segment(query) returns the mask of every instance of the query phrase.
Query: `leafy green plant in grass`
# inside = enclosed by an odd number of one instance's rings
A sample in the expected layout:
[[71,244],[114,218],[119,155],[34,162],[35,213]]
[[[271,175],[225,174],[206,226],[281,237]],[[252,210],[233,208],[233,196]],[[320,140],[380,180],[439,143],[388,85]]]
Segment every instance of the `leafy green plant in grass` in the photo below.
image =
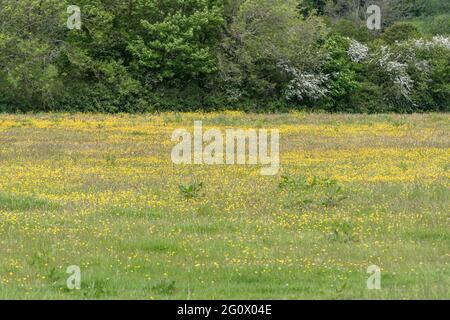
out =
[[200,182],[194,181],[190,183],[185,185],[180,184],[179,187],[180,192],[183,197],[187,199],[191,199],[199,197],[201,195],[201,191],[203,187],[203,182]]
[[327,240],[332,241],[336,241],[346,243],[356,241],[357,239],[354,235],[353,229],[354,229],[352,224],[347,222],[342,222],[344,223],[339,223],[334,225],[331,233],[327,235]]
[[113,166],[115,166],[117,162],[117,157],[114,155],[107,155],[105,158],[106,161],[108,165]]
[[404,172],[406,172],[408,170],[408,166],[407,163],[406,163],[402,161],[403,162],[400,162],[398,166],[399,166],[400,169]]
[[45,277],[50,284],[51,286],[55,287],[62,278],[61,274],[57,268],[53,266],[46,272],[46,273]]
[[347,198],[342,188],[337,182],[338,181],[334,180],[327,179],[323,181],[323,185],[325,190],[322,202],[322,204],[328,207],[335,206],[336,206],[342,201]]
[[153,293],[163,295],[170,295],[174,294],[176,290],[175,281],[166,279],[161,279],[150,288]]
[[281,177],[281,181],[279,184],[279,188],[282,189],[290,189],[294,188],[303,187],[307,185],[307,178],[304,176],[296,177],[292,177],[288,175],[282,175]]
[[298,176],[294,177],[287,175],[283,175],[279,184],[279,188],[287,193],[286,198],[285,206],[289,208],[296,208],[301,211],[305,211],[322,206],[331,207],[337,206],[342,201],[346,198],[345,192],[335,179],[324,178],[326,179],[315,177],[309,179],[305,176]]
[[117,292],[110,287],[108,281],[104,279],[100,279],[90,282],[89,284],[84,290],[82,287],[82,293],[85,297],[98,299],[107,296],[113,296],[117,294]]
[[348,281],[344,280],[336,280],[336,282],[334,288],[334,289],[337,294],[341,294],[341,293],[345,292],[348,286]]
[[310,209],[310,205],[314,203],[312,190],[315,183],[315,181],[308,182],[307,178],[304,176],[295,177],[291,177],[287,175],[283,175],[279,184],[279,188],[287,192],[287,197],[285,205],[287,207],[294,207],[299,209],[303,211]]
[[29,261],[30,266],[32,266],[38,268],[44,268],[49,265],[53,263],[55,260],[55,254],[53,249],[49,249],[45,250],[35,252],[30,258]]

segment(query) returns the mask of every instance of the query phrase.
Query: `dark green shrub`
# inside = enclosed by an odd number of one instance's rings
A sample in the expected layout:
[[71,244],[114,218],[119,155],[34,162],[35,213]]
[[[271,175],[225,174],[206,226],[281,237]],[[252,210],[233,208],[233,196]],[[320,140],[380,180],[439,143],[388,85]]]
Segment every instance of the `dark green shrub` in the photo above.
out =
[[383,99],[383,88],[371,82],[361,82],[359,88],[354,91],[351,95],[349,104],[352,108],[352,112],[365,113],[381,113],[387,111],[385,102]]
[[429,26],[429,29],[432,34],[437,35],[449,35],[450,33],[450,14],[443,14],[445,15],[441,15],[434,17]]
[[418,28],[413,24],[405,22],[396,22],[385,30],[381,37],[382,40],[389,44],[393,44],[398,41],[403,41],[420,37],[421,35]]
[[354,39],[361,42],[367,42],[373,40],[374,36],[370,32],[365,24],[357,24],[353,21],[346,19],[340,19],[330,23],[331,28],[332,32],[340,35]]
[[350,104],[350,97],[353,91],[357,89],[359,86],[357,79],[357,69],[360,67],[355,63],[351,61],[348,55],[348,50],[350,42],[349,39],[339,36],[332,36],[326,42],[325,46],[329,54],[324,66],[324,73],[331,75],[331,77],[327,84],[329,93],[327,95],[323,100],[323,105],[326,110],[334,112],[351,111],[353,107]]

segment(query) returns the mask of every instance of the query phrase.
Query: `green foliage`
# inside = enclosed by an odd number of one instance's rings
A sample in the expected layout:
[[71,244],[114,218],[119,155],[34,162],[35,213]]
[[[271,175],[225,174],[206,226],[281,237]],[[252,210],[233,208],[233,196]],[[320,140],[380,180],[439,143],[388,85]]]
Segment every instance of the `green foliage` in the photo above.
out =
[[[64,3],[55,0],[39,1],[31,1],[14,3],[10,1],[0,0],[0,19],[1,23],[0,32],[0,104],[11,104],[21,111],[25,105],[33,103],[45,109],[51,109],[63,88],[60,83],[59,73],[56,63],[57,58],[63,48],[60,42],[63,32],[62,15],[65,11]],[[60,27],[48,27],[48,25],[60,25]]]
[[450,33],[450,14],[442,14],[444,15],[439,15],[435,17],[434,17],[429,26],[430,33],[434,35],[449,35]]
[[137,12],[152,13],[141,17],[136,38],[129,42],[127,48],[133,59],[132,67],[146,70],[153,81],[158,82],[175,79],[182,81],[198,78],[212,73],[217,70],[217,63],[214,51],[218,41],[219,33],[223,20],[221,13],[221,7],[212,1],[192,0],[183,2],[169,1],[145,1],[139,2]]
[[348,39],[340,36],[332,36],[326,42],[325,46],[329,55],[324,67],[325,73],[333,75],[328,85],[329,93],[325,99],[324,106],[328,111],[349,111],[349,101],[350,97],[353,91],[360,87],[357,81],[356,68],[357,68],[356,64],[351,61],[348,55],[349,41]]
[[429,71],[425,74],[419,69],[412,69],[413,77],[417,83],[416,88],[413,93],[413,98],[416,103],[417,107],[420,111],[441,111],[450,112],[450,50],[442,48],[435,48],[433,49],[427,49],[419,50],[415,53],[421,58],[428,62],[429,66]]
[[151,292],[162,295],[172,295],[175,293],[176,289],[175,285],[175,281],[171,281],[166,279],[161,279],[161,280],[154,284],[150,289]]
[[355,235],[354,227],[351,223],[347,222],[343,222],[339,223],[334,223],[332,226],[332,232],[327,235],[327,240],[334,242],[343,242],[341,243],[355,242],[358,240],[356,236]]
[[186,185],[179,185],[179,189],[182,196],[186,199],[193,199],[198,197],[201,195],[201,191],[203,187],[203,182],[200,182],[194,181]]
[[317,44],[323,37],[325,32],[321,20],[311,16],[305,20],[299,17],[296,1],[290,0],[274,6],[273,1],[267,0],[250,0],[243,3],[236,12],[231,24],[227,27],[222,47],[223,51],[220,55],[220,72],[217,84],[230,98],[229,103],[238,103],[248,98],[263,101],[266,106],[270,103],[276,104],[282,97],[282,92],[287,80],[278,67],[279,61],[288,61],[290,65],[300,68],[317,68],[323,55],[319,50]]
[[[415,83],[410,102],[398,98],[398,88],[389,85],[389,79],[373,64],[352,62],[347,53],[350,41],[354,39],[378,50],[382,43],[395,51],[397,44],[413,39],[450,34],[449,18],[450,0],[423,0],[375,1],[382,7],[384,31],[376,36],[367,30],[365,23],[367,2],[350,0],[292,0],[282,1],[262,0],[137,0],[123,1],[101,0],[80,0],[76,3],[82,10],[82,30],[69,30],[66,26],[68,0],[34,0],[15,2],[0,0],[0,111],[7,112],[23,111],[142,112],[238,109],[247,111],[274,112],[292,109],[326,110],[333,112],[366,112],[393,111],[402,112],[448,110],[448,50],[433,49],[422,58],[430,65],[430,73],[421,73],[411,61],[399,61],[408,64],[408,72]],[[315,89],[303,96],[309,85],[309,78],[317,81]]]
[[353,21],[346,19],[340,19],[338,20],[329,22],[332,29],[332,32],[342,36],[347,37],[363,42],[368,42],[373,40],[373,36],[367,28],[366,25],[357,24]]
[[410,23],[400,22],[402,23],[398,22],[393,24],[393,25],[386,29],[381,38],[388,44],[393,44],[398,41],[403,41],[420,37],[420,33],[418,29],[414,24]]
[[312,14],[316,12],[317,14],[322,15],[324,14],[325,10],[326,0],[301,0],[299,6],[300,12],[305,18]]
[[304,176],[297,176],[283,175],[279,184],[279,189],[286,192],[285,206],[290,209],[294,209],[302,212],[310,210],[314,208],[323,207],[333,207],[337,206],[348,197],[345,192],[335,179],[322,178],[314,177],[310,179]]
[[431,16],[435,15],[439,15],[445,12],[450,12],[450,0],[423,0],[423,5],[421,14]]
[[389,27],[396,23],[421,16],[425,10],[427,5],[428,0],[397,0],[393,1],[389,0],[378,0],[377,3],[381,6],[383,14],[383,23],[385,27]]
[[379,113],[388,112],[387,105],[384,101],[383,88],[375,83],[369,81],[359,82],[359,87],[351,94],[349,106],[352,106],[354,112],[367,113]]

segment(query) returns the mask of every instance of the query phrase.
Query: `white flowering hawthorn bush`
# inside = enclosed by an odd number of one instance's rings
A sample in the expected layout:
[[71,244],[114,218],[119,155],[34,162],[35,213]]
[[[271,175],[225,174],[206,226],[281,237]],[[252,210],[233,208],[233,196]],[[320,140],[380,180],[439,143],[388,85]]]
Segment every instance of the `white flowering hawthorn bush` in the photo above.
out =
[[350,45],[348,50],[348,54],[350,58],[353,62],[361,62],[365,60],[368,56],[369,52],[369,48],[363,44],[353,39],[351,39]]
[[[358,81],[359,88],[354,91],[352,95],[361,91],[379,90],[382,94],[372,94],[377,100],[378,105],[373,112],[386,111],[403,111],[425,110],[450,111],[450,37],[440,36],[435,36],[430,39],[420,39],[408,40],[388,45],[377,43],[369,47],[353,39],[348,39],[348,46],[347,55],[358,75]],[[366,100],[371,99],[370,94],[365,96]]]
[[326,84],[329,79],[329,75],[319,74],[307,73],[300,70],[292,66],[290,66],[288,61],[282,61],[278,63],[278,67],[289,76],[291,80],[289,82],[285,91],[285,98],[288,100],[296,99],[301,101],[307,98],[313,100],[317,100],[325,97],[328,91]]
[[305,70],[292,64],[287,59],[278,62],[277,68],[287,77],[284,93],[284,98],[288,101],[299,102],[305,104],[313,104],[317,107],[330,111],[363,112],[388,112],[392,111],[409,112],[424,110],[450,111],[450,37],[438,36],[427,39],[415,39],[397,42],[389,45],[382,42],[375,42],[370,45],[363,44],[354,39],[337,36],[328,40],[327,45],[328,59],[318,69]]

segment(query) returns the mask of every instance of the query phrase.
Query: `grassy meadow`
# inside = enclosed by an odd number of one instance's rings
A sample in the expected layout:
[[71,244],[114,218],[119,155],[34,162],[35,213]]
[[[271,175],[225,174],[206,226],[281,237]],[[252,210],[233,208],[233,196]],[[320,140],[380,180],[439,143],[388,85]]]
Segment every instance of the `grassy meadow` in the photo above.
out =
[[[225,112],[212,114],[108,115],[64,114],[0,115],[0,299],[361,299],[450,299],[450,114],[406,115],[337,115],[296,113],[275,115],[262,115]],[[279,128],[281,171],[277,176],[261,176],[259,166],[195,165],[174,165],[171,160],[172,132],[179,127],[192,131],[194,120],[202,120],[204,128]],[[68,290],[66,270],[71,264],[81,267],[81,290]],[[368,290],[366,284],[370,264],[381,267],[381,290]]]

